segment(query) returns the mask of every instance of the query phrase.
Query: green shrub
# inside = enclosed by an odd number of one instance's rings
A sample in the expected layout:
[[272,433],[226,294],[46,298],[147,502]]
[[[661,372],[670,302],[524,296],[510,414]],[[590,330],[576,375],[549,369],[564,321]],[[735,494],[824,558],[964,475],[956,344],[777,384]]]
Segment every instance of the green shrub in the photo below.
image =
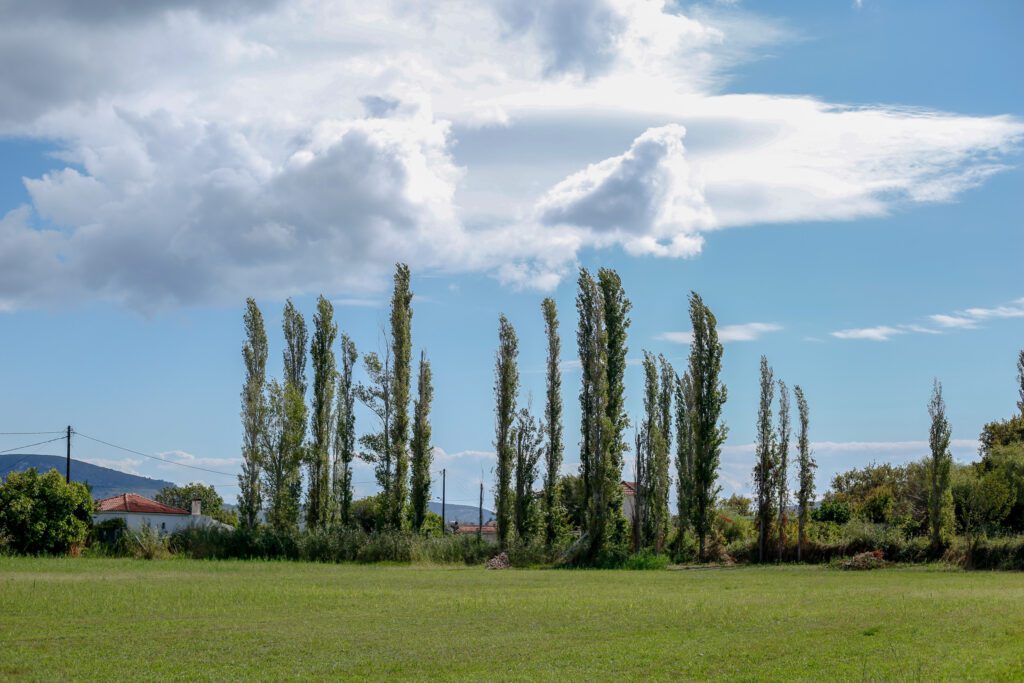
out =
[[140,531],[127,534],[126,545],[133,557],[146,560],[163,559],[170,557],[169,538],[162,535],[148,524],[144,524]]
[[512,543],[506,551],[511,566],[519,568],[535,567],[549,564],[551,560],[551,555],[543,544],[537,543]]
[[667,555],[661,554],[656,554],[649,550],[645,549],[628,557],[623,565],[623,569],[636,570],[657,570],[664,569],[670,564],[670,559]]
[[40,476],[34,467],[21,472],[11,472],[4,483],[0,485],[0,534],[8,537],[7,547],[19,554],[63,554],[80,549],[87,539],[93,510],[93,502],[86,485],[76,482],[67,483],[64,478],[55,468]]
[[973,539],[959,538],[947,552],[944,559],[969,569],[988,570],[1024,570],[1024,536],[996,538],[977,537]]
[[366,543],[359,548],[356,555],[356,560],[363,563],[386,562],[393,562],[406,563],[412,560],[412,543],[411,536],[397,531],[381,531],[368,536]]
[[833,522],[840,525],[848,522],[851,517],[851,512],[849,504],[843,500],[827,499],[822,501],[818,508],[813,511],[811,515],[812,519],[819,522]]

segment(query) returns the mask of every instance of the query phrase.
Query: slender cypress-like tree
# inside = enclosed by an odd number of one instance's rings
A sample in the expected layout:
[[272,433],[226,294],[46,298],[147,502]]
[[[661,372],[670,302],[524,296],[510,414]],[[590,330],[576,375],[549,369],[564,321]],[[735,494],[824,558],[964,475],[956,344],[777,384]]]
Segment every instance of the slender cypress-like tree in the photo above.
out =
[[287,531],[297,527],[298,517],[298,501],[295,491],[298,472],[292,467],[291,454],[287,437],[287,427],[290,421],[286,410],[294,405],[286,400],[286,387],[273,378],[267,384],[267,416],[266,425],[262,435],[265,458],[263,465],[263,491],[267,503],[266,518],[271,527],[278,531]]
[[613,269],[601,268],[597,274],[601,295],[606,342],[606,381],[607,401],[605,407],[608,425],[608,457],[604,467],[604,484],[606,488],[606,520],[610,542],[618,544],[626,542],[628,525],[622,513],[623,500],[622,475],[624,464],[624,454],[628,447],[625,438],[625,432],[630,423],[625,408],[625,373],[628,349],[627,345],[628,329],[631,323],[629,316],[632,305],[626,296],[619,275]]
[[581,413],[580,468],[583,487],[583,500],[588,503],[592,500],[593,462],[598,456],[595,435],[599,428],[599,416],[603,416],[605,411],[606,393],[598,387],[603,387],[605,374],[605,345],[603,325],[603,308],[600,291],[594,279],[586,269],[581,268],[578,279],[578,292],[576,302],[578,317],[577,342],[581,373],[580,407]]
[[341,370],[338,375],[337,406],[335,413],[334,457],[332,483],[334,506],[334,519],[340,526],[348,526],[351,521],[351,505],[353,498],[352,471],[351,463],[355,456],[356,433],[355,428],[355,387],[353,381],[353,371],[358,355],[355,343],[344,333],[341,339]]
[[760,362],[760,400],[757,419],[755,452],[756,462],[753,475],[754,491],[757,503],[756,514],[758,529],[758,562],[765,562],[769,532],[773,516],[774,505],[773,484],[774,479],[776,450],[775,433],[772,427],[772,405],[774,398],[774,381],[773,372],[766,357],[762,356]]
[[411,446],[412,469],[411,492],[410,497],[412,520],[412,526],[415,531],[420,531],[427,515],[430,496],[432,453],[430,411],[433,394],[431,367],[425,352],[421,351],[417,383],[417,397],[414,404],[414,415]]
[[333,318],[333,305],[322,294],[317,301],[317,311],[314,315],[314,332],[310,347],[313,369],[312,399],[310,421],[311,442],[307,454],[307,477],[306,524],[308,529],[321,529],[327,526],[331,518],[330,474],[330,451],[334,428],[332,410],[333,412],[337,370],[334,346],[338,330]]
[[559,491],[558,479],[563,457],[563,437],[560,359],[561,353],[561,345],[558,330],[559,324],[555,302],[550,298],[545,298],[542,305],[547,343],[546,382],[546,397],[544,415],[544,422],[546,442],[545,449],[544,512],[544,531],[546,544],[550,549],[563,533],[565,522],[565,515]]
[[640,515],[640,547],[654,547],[660,552],[667,530],[668,516],[668,448],[663,433],[662,397],[659,370],[655,357],[645,350],[643,361],[645,380],[644,405],[645,413],[638,441],[638,471],[637,494],[642,503]]
[[392,398],[393,374],[390,345],[385,343],[384,358],[379,357],[377,353],[371,352],[364,355],[363,362],[369,382],[365,384],[361,383],[356,386],[354,393],[356,398],[376,416],[381,430],[360,436],[359,442],[362,449],[358,455],[361,459],[374,465],[375,479],[382,492],[377,496],[380,503],[378,510],[378,523],[382,528],[391,526],[393,522],[388,502],[393,498],[392,490],[395,484],[394,472],[395,468],[393,448],[391,442],[393,415]]
[[297,528],[301,494],[301,465],[305,461],[307,417],[306,394],[306,372],[308,341],[307,327],[304,319],[289,298],[285,305],[283,315],[283,327],[285,347],[283,352],[284,382],[278,390],[280,395],[277,407],[281,426],[278,460],[275,464],[274,489],[278,500],[271,501],[274,518],[271,522],[278,530]]
[[929,406],[929,413],[931,420],[929,443],[931,453],[928,464],[928,517],[931,542],[934,549],[941,548],[952,517],[953,503],[951,489],[952,454],[949,449],[951,437],[951,428],[946,415],[941,383],[936,379],[933,385],[933,391]]
[[519,384],[517,360],[518,356],[518,341],[514,328],[505,316],[501,315],[499,321],[499,343],[495,364],[495,423],[496,431],[495,446],[497,458],[497,477],[495,495],[498,539],[501,549],[508,546],[509,532],[512,527],[514,510],[514,498],[512,483],[515,454],[513,428]]
[[394,478],[390,498],[387,502],[386,513],[389,526],[400,529],[408,492],[409,462],[408,448],[409,440],[409,406],[411,390],[411,326],[412,310],[411,305],[413,294],[410,288],[410,271],[406,264],[399,262],[396,266],[391,311],[391,331],[393,374],[391,403],[393,410],[391,445],[393,450]]
[[1018,406],[1018,410],[1023,417],[1024,415],[1024,348],[1019,353],[1017,364],[1018,372],[1019,395]]
[[797,403],[800,426],[798,441],[799,488],[797,496],[798,502],[798,526],[799,524],[797,555],[798,563],[803,557],[803,548],[806,542],[806,530],[810,512],[810,508],[814,500],[814,471],[817,467],[811,451],[809,437],[809,414],[808,405],[802,388],[797,384],[794,390]]
[[690,414],[694,453],[693,473],[694,491],[691,520],[698,539],[700,559],[706,559],[706,539],[712,524],[715,504],[720,488],[716,485],[720,461],[721,447],[727,435],[727,427],[719,422],[722,407],[727,398],[726,386],[719,381],[723,348],[718,338],[716,318],[697,293],[692,291],[690,298],[690,316],[693,329],[689,365],[693,395],[693,409]]
[[678,543],[682,543],[683,535],[691,526],[691,511],[694,493],[693,464],[694,458],[693,451],[692,424],[690,416],[693,410],[693,392],[689,373],[685,372],[682,377],[676,376],[674,385],[675,401],[677,509],[678,531],[677,537]]
[[779,424],[778,428],[775,482],[777,509],[778,561],[781,562],[783,558],[785,542],[786,510],[789,501],[788,482],[788,458],[791,426],[789,396],[787,387],[783,380],[778,380],[779,396]]
[[672,420],[672,395],[675,382],[675,374],[671,365],[663,355],[659,355],[659,396],[658,403],[659,409],[658,430],[660,439],[654,452],[652,471],[652,482],[651,505],[656,533],[654,540],[655,550],[660,553],[664,548],[670,525],[669,500],[669,491],[671,486],[670,463]]
[[246,528],[256,527],[262,506],[261,471],[265,457],[265,432],[267,428],[266,367],[268,354],[266,334],[262,314],[255,301],[249,297],[244,318],[246,341],[242,352],[246,374],[241,397],[242,408],[241,412],[243,425],[242,472],[238,477],[240,491],[238,497],[240,523]]
[[514,507],[514,522],[517,539],[526,545],[532,541],[535,528],[535,518],[536,498],[533,491],[538,472],[538,464],[543,452],[544,434],[543,426],[533,416],[529,407],[519,409],[513,432],[513,439],[515,452],[514,477],[515,496]]

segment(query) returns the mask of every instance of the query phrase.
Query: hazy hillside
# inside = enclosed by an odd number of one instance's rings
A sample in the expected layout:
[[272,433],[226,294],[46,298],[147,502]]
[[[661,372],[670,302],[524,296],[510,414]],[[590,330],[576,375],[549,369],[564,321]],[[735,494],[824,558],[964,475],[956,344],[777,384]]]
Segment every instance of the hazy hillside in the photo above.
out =
[[[457,521],[461,524],[477,524],[479,517],[479,508],[472,506],[452,504],[450,503],[445,506],[445,516],[447,522]],[[441,503],[432,501],[429,504],[429,510],[441,515]],[[485,523],[494,518],[494,512],[485,508],[483,509],[483,518]]]
[[[72,459],[71,480],[85,483],[91,486],[93,497],[97,499],[128,492],[134,493],[151,498],[162,488],[174,485],[171,482],[130,474]],[[0,479],[5,479],[8,473],[13,469],[20,471],[33,467],[42,473],[55,467],[62,475],[65,471],[65,458],[59,456],[36,454],[10,454],[0,456]]]

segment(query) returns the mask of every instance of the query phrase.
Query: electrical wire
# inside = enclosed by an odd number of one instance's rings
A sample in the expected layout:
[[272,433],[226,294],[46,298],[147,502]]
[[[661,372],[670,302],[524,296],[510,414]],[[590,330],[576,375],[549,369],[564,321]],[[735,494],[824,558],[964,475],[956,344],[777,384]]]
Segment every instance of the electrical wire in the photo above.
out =
[[35,443],[0,451],[0,454],[8,453],[49,443],[56,441],[62,440],[67,437],[64,437],[63,436],[52,439]]
[[236,478],[237,474],[223,472],[193,465],[177,462],[111,443],[82,433],[75,430],[72,433],[98,443],[127,452],[144,457],[169,464],[196,470],[229,477]]
[[58,430],[56,431],[38,431],[16,432],[0,432],[0,436],[19,435],[37,435],[60,434],[64,434],[67,432],[64,430]]

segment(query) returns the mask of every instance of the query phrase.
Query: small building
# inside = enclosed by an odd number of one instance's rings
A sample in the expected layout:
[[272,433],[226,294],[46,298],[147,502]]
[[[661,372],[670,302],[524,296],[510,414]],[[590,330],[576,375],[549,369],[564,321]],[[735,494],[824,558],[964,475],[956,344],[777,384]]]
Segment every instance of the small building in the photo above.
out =
[[625,517],[632,522],[635,508],[637,482],[623,481],[621,483],[623,495],[623,501],[622,512]]
[[200,501],[193,501],[191,511],[166,505],[133,493],[124,493],[112,497],[96,500],[94,505],[95,509],[93,517],[94,525],[113,519],[123,519],[129,531],[137,532],[147,525],[161,534],[169,534],[192,526],[230,528],[228,525],[201,514]]
[[496,522],[490,521],[481,526],[474,524],[469,524],[455,523],[452,528],[455,534],[464,535],[475,535],[479,534],[483,540],[491,542],[497,542],[498,538]]

